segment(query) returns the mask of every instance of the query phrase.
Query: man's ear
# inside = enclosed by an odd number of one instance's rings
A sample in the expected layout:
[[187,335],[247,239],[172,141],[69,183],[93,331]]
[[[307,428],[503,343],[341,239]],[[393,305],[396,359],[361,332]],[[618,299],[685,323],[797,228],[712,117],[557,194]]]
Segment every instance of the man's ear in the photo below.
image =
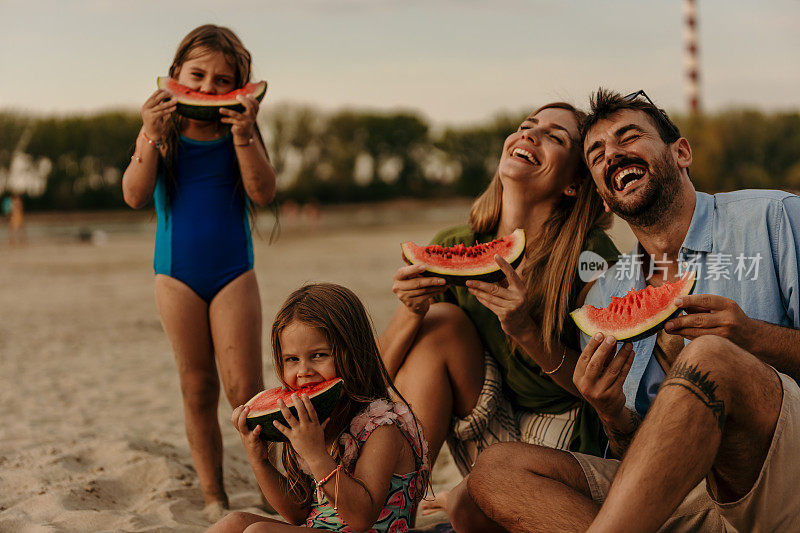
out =
[[692,153],[690,145],[686,138],[682,137],[673,143],[672,147],[676,162],[679,168],[684,169],[688,168],[692,162]]

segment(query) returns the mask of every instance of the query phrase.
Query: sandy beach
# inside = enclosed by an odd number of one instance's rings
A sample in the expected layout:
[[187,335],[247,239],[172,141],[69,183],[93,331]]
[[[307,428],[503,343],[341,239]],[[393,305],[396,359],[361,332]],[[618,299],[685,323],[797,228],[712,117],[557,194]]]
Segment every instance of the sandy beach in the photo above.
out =
[[[10,248],[0,231],[0,434],[0,531],[201,531],[210,526],[201,513],[202,501],[185,436],[178,379],[172,354],[155,309],[152,266],[154,219],[149,212],[114,214],[74,216],[45,215],[29,217],[28,245]],[[279,241],[269,246],[269,216],[262,217],[261,238],[255,241],[255,262],[264,314],[265,381],[269,387],[278,384],[270,363],[268,330],[277,308],[290,291],[308,281],[334,281],[353,289],[364,301],[380,333],[398,304],[391,290],[391,275],[401,265],[399,243],[407,239],[426,243],[438,229],[466,220],[467,201],[423,205],[399,202],[388,205],[323,209],[316,220],[287,215]],[[259,512],[260,496],[238,437],[229,420],[231,409],[223,395],[219,410],[225,448],[225,481],[232,508]],[[446,452],[441,455],[433,476],[434,490],[445,490],[460,480]],[[444,519],[441,513],[419,521],[420,526]]]

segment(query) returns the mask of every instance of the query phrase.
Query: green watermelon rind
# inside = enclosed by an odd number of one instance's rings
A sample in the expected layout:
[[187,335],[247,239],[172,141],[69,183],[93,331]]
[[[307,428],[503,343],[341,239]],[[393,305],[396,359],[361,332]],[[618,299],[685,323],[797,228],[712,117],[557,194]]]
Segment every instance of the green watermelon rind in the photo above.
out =
[[[571,312],[570,316],[581,331],[591,337],[600,332],[607,336],[613,336],[617,341],[636,342],[653,335],[662,329],[666,322],[682,314],[683,310],[671,303],[665,309],[649,319],[643,321],[636,327],[630,328],[626,331],[617,331],[605,329],[601,330],[593,325],[585,316],[583,311],[583,307]],[[683,288],[677,297],[691,294],[695,288],[696,282],[696,274],[693,274],[687,288]]]
[[[177,99],[177,104],[176,111],[184,117],[198,120],[211,121],[219,120],[222,116],[219,112],[219,108],[223,107],[238,112],[243,112],[246,108],[235,99],[224,99],[225,95],[218,95],[218,99],[212,102],[206,101],[193,101],[190,97],[183,95],[176,95]],[[254,83],[257,90],[249,94],[258,101],[262,101],[266,93],[268,86],[267,81],[263,81]],[[166,76],[157,77],[157,86],[161,89],[169,89],[169,82],[178,83]]]
[[[276,407],[267,411],[253,412],[248,415],[246,421],[247,426],[252,432],[258,425],[263,426],[259,437],[263,440],[275,442],[284,442],[288,440],[274,425],[274,420],[288,427],[288,424],[280,409]],[[343,388],[343,381],[338,377],[337,380],[322,390],[309,396],[310,400],[316,411],[320,424],[331,415],[338,402]],[[297,409],[292,405],[286,404],[293,416],[297,417]],[[268,390],[260,393],[251,398],[245,405],[249,405],[264,392],[272,392]]]
[[[452,270],[442,270],[435,267],[429,267],[419,275],[427,277],[436,277],[445,279],[447,283],[457,285],[465,285],[467,280],[476,280],[491,283],[500,281],[505,278],[505,275],[496,262],[491,269],[476,269],[468,273],[463,274],[459,274]],[[515,245],[511,250],[509,254],[504,257],[500,254],[513,268],[517,268],[523,259],[526,245],[525,233],[523,229],[517,229],[510,235],[514,240]],[[401,247],[403,260],[410,265],[415,263],[412,252],[407,248],[406,243],[402,243]]]

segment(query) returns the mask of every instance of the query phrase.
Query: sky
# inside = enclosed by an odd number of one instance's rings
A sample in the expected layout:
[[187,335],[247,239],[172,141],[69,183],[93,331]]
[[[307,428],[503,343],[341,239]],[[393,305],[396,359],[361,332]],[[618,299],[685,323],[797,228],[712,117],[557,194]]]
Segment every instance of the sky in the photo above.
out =
[[[0,109],[65,114],[124,108],[137,109],[154,90],[156,77],[166,73],[180,39],[194,27],[209,22],[233,28],[253,56],[254,78],[269,80],[269,91],[261,113],[281,103],[309,104],[324,109],[414,110],[435,124],[459,125],[482,122],[501,111],[526,111],[549,101],[564,100],[585,107],[591,91],[601,85],[627,93],[643,88],[661,106],[678,113],[687,111],[682,0],[545,1],[541,0],[239,0],[235,1],[183,0],[0,0]],[[702,100],[707,111],[743,106],[767,110],[800,110],[800,0],[697,0]]]

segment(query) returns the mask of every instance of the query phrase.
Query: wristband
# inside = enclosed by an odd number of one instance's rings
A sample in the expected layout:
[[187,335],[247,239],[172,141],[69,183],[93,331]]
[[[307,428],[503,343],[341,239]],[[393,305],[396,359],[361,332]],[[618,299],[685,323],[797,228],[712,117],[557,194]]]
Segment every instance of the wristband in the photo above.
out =
[[250,145],[253,144],[254,140],[254,137],[252,136],[244,143],[238,143],[238,144],[234,142],[234,146],[239,147],[245,147]]

